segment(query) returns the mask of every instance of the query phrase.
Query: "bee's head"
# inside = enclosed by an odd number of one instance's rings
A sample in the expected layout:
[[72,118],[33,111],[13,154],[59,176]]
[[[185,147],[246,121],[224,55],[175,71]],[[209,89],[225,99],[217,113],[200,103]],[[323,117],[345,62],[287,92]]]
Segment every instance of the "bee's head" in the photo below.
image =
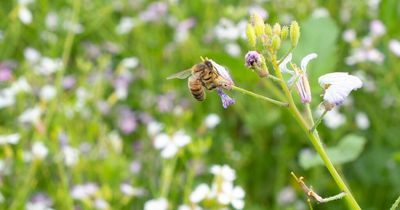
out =
[[211,61],[207,60],[205,60],[204,63],[209,69],[213,69],[213,65]]

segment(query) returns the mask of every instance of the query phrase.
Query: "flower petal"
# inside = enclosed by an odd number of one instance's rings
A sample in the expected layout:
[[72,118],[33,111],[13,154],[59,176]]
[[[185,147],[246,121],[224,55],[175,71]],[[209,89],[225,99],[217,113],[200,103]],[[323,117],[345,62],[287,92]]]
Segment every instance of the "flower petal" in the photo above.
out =
[[225,79],[229,81],[233,84],[233,81],[227,69],[224,67],[220,65],[214,61],[210,59],[211,60],[209,60],[221,76]]
[[231,105],[235,103],[235,100],[233,99],[228,95],[223,92],[222,88],[217,88],[218,95],[220,96],[222,103],[222,104],[225,109]]
[[168,143],[170,141],[170,137],[166,134],[164,133],[160,133],[162,134],[158,134],[155,138],[154,143],[154,147],[157,149],[161,149],[165,147]]
[[312,53],[310,54],[309,54],[302,59],[301,62],[301,70],[304,72],[306,72],[306,68],[310,60],[311,61],[313,58],[314,60],[317,56],[317,54],[316,53]]
[[287,66],[287,65],[292,59],[292,53],[289,53],[285,59],[283,60],[279,66],[280,69],[282,73],[288,73],[293,74],[293,71],[288,69]]
[[185,134],[184,131],[180,131],[182,130],[178,131],[173,135],[172,140],[178,147],[182,147],[186,145],[191,142],[191,137]]
[[178,151],[178,148],[175,144],[171,143],[170,143],[162,150],[161,155],[162,157],[166,159],[172,158]]

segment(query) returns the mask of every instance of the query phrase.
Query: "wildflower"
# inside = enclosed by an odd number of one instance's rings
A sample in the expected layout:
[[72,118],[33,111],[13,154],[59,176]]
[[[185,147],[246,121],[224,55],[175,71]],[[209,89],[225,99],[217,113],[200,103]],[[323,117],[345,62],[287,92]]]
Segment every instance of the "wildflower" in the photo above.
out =
[[135,131],[137,127],[137,122],[135,114],[129,109],[127,108],[123,108],[125,109],[121,109],[118,118],[118,126],[123,133],[125,134],[129,134]]
[[249,7],[248,8],[248,12],[250,15],[255,13],[259,15],[263,20],[266,19],[268,19],[269,14],[268,13],[264,8],[258,5],[254,5]]
[[235,85],[227,69],[224,67],[220,65],[214,61],[210,59],[209,61],[210,61],[217,71],[221,76],[224,80],[223,84],[222,84],[225,89],[231,89],[231,86]]
[[36,107],[25,110],[18,118],[19,122],[24,123],[37,124],[35,123],[39,122],[42,111],[40,107],[36,106]]
[[127,57],[129,58],[125,58],[121,61],[121,65],[126,68],[128,69],[132,69],[136,68],[139,64],[139,59],[135,57]]
[[392,39],[392,40],[389,41],[389,47],[390,51],[398,57],[400,57],[400,41]]
[[377,37],[383,36],[386,33],[386,29],[384,24],[379,20],[374,20],[370,22],[370,32],[372,36]]
[[314,53],[309,54],[302,59],[301,62],[300,69],[295,67],[295,71],[291,70],[287,68],[287,64],[291,61],[292,57],[292,56],[291,52],[281,63],[279,66],[282,73],[288,73],[293,75],[289,81],[288,80],[289,85],[292,85],[294,81],[295,83],[296,81],[296,89],[300,97],[301,101],[303,104],[312,102],[311,101],[311,93],[307,75],[307,66],[310,60],[315,59],[318,55]]
[[16,144],[18,143],[20,139],[20,135],[17,133],[13,133],[15,134],[1,135],[0,136],[0,145],[11,144],[15,145]]
[[268,70],[264,57],[256,51],[249,51],[245,56],[245,64],[247,68],[255,70],[257,74],[261,77],[265,77],[268,76]]
[[138,174],[141,170],[142,166],[140,161],[136,160],[135,160],[131,162],[129,166],[129,171],[134,174]]
[[289,204],[294,202],[296,198],[296,194],[292,188],[293,187],[287,186],[280,191],[278,195],[277,202],[282,205]]
[[370,123],[367,115],[363,112],[357,112],[355,118],[357,127],[363,130],[368,129],[370,125]]
[[226,109],[226,108],[235,103],[235,100],[233,99],[229,96],[223,92],[222,88],[217,88],[217,92],[221,99],[223,107]]
[[168,208],[168,201],[164,198],[159,198],[157,199],[153,199],[146,202],[144,206],[144,210],[167,210]]
[[12,68],[10,63],[4,62],[5,63],[0,63],[0,82],[3,82],[8,81],[12,79]]
[[105,210],[110,209],[109,204],[104,199],[100,198],[96,198],[94,202],[94,208],[100,210]]
[[46,76],[48,76],[61,69],[62,65],[62,63],[60,59],[53,59],[48,57],[44,57],[42,58],[41,58],[38,64],[34,66],[35,73]]
[[191,18],[184,20],[178,23],[178,24],[176,27],[174,38],[175,41],[179,43],[184,41],[187,39],[189,32],[189,30],[195,26],[196,25],[196,21],[194,18]]
[[133,28],[134,26],[135,28],[136,23],[134,19],[130,17],[122,17],[119,22],[117,26],[116,27],[116,33],[121,35],[129,33]]
[[205,122],[206,127],[210,129],[215,128],[220,122],[221,121],[219,116],[216,114],[209,114],[206,118],[204,122]]
[[353,42],[356,38],[356,31],[353,29],[348,29],[344,31],[342,36],[344,41],[349,43]]
[[241,50],[240,46],[236,43],[234,42],[230,42],[225,45],[225,50],[229,55],[233,57],[237,57],[241,54]]
[[19,0],[18,3],[19,5],[18,16],[20,20],[23,24],[30,24],[32,21],[32,12],[27,8],[30,3],[34,1],[32,0]]
[[[328,112],[325,116],[323,120],[324,123],[328,128],[335,129],[343,125],[346,121],[346,116],[338,111],[338,109],[332,109],[332,110]],[[320,114],[324,111],[323,110],[319,110]]]
[[221,189],[222,189],[221,193],[219,193],[217,198],[219,202],[220,203],[226,205],[231,204],[234,208],[235,209],[243,209],[244,207],[244,200],[245,193],[243,189],[241,187],[237,186],[234,187],[232,183],[230,182],[224,182]]
[[56,12],[52,11],[53,12],[50,12],[46,15],[45,22],[47,28],[51,30],[57,29],[56,28],[58,25],[58,20],[59,20],[58,16]]
[[36,49],[28,47],[24,49],[24,58],[29,62],[33,64],[37,63],[41,58],[41,54]]
[[51,205],[52,207],[53,202],[48,196],[42,193],[39,193],[32,197],[32,199],[26,204],[25,209],[28,210],[52,210]]
[[145,194],[144,189],[140,188],[135,188],[130,185],[131,184],[124,183],[120,185],[120,191],[125,195],[129,197],[137,196],[141,196]]
[[79,150],[75,148],[69,146],[65,146],[62,148],[63,158],[64,156],[64,161],[66,166],[72,166],[76,165],[79,159]]
[[187,205],[180,205],[178,208],[178,210],[202,210],[202,208],[196,205],[189,205],[191,206]]
[[48,149],[47,148],[44,144],[43,142],[35,142],[32,146],[32,152],[31,150],[33,157],[34,158],[39,160],[43,160],[46,157],[48,153]]
[[155,148],[161,150],[161,156],[166,159],[172,158],[178,152],[179,148],[183,147],[191,142],[191,137],[186,134],[185,133],[185,132],[180,130],[180,131],[175,132],[172,137],[164,133],[159,134],[155,137],[154,144]]
[[198,185],[195,189],[190,195],[189,200],[193,203],[199,203],[205,199],[208,198],[211,192],[211,190],[208,185],[203,183],[203,184]]
[[97,192],[98,192],[99,188],[96,183],[84,183],[86,184],[79,185],[75,185],[72,189],[70,193],[71,193],[71,197],[76,200],[84,200],[94,196]]
[[237,40],[240,36],[241,35],[241,31],[239,27],[236,25],[235,25],[233,21],[225,18],[221,18],[218,23],[216,27],[215,25],[214,32],[214,33],[218,40],[223,41],[233,41]]
[[210,170],[213,175],[220,177],[225,181],[230,182],[236,179],[236,174],[234,170],[230,167],[227,165],[213,165]]
[[349,95],[351,91],[362,87],[362,81],[358,77],[350,75],[346,72],[336,72],[332,73],[326,74],[320,77],[318,81],[320,85],[325,91],[323,98],[326,103],[326,108],[330,110],[333,106],[342,104],[345,98]]
[[163,124],[156,121],[151,121],[151,122],[147,124],[147,132],[149,136],[153,136],[159,134],[159,132],[163,129],[164,125]]
[[168,7],[167,3],[160,1],[156,2],[154,2],[149,5],[146,10],[140,13],[139,16],[142,21],[147,22],[156,22],[163,19],[167,14]]
[[75,76],[71,75],[66,75],[68,76],[64,76],[62,80],[62,84],[63,88],[67,90],[71,89],[75,86],[76,82],[76,80]]
[[44,101],[49,101],[51,100],[56,96],[57,92],[56,88],[54,86],[50,85],[46,85],[42,87],[40,91],[40,98]]

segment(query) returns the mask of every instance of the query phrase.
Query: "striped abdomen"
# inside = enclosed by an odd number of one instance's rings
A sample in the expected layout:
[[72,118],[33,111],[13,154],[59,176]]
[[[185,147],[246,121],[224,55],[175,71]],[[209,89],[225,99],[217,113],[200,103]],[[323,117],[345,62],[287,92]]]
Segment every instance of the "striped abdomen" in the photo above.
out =
[[188,80],[188,87],[190,91],[194,98],[200,101],[203,101],[205,98],[205,92],[203,88],[202,82],[196,77],[194,76],[190,76]]

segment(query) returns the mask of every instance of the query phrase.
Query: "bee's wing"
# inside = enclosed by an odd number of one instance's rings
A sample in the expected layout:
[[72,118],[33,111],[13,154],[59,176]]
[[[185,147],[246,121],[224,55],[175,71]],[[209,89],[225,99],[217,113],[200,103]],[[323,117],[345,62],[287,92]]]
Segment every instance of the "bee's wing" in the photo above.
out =
[[174,74],[167,77],[167,80],[178,78],[176,79],[185,79],[191,75],[192,74],[191,69],[187,69],[187,70],[182,71]]

